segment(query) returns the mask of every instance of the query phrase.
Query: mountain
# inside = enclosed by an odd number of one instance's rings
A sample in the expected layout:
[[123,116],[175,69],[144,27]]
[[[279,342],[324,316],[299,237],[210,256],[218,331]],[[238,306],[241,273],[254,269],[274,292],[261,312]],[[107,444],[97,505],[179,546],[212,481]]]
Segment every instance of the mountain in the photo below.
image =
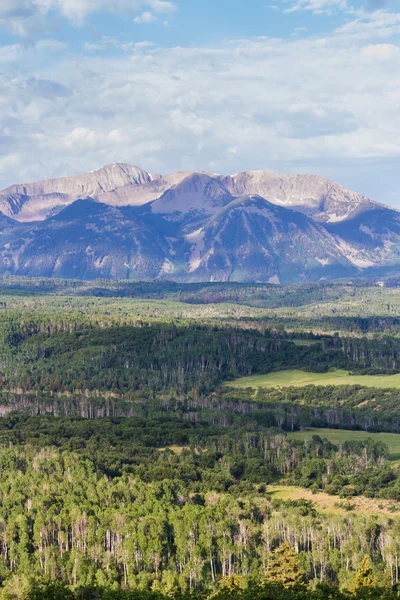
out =
[[333,236],[326,231],[324,227],[298,212],[274,205],[257,195],[247,195],[233,201],[210,217],[201,228],[186,236],[186,240],[192,245],[188,262],[190,279],[225,281],[229,280],[248,281],[268,281],[272,283],[300,279],[327,277],[331,271],[336,275],[351,271],[352,263],[338,246]]
[[[270,171],[245,171],[232,176],[224,176],[202,172],[178,172],[165,176],[151,174],[141,168],[121,163],[109,165],[86,174],[12,186],[0,192],[0,211],[7,215],[20,221],[43,220],[62,208],[78,199],[89,197],[111,206],[140,206],[158,199],[167,194],[163,204],[173,206],[172,195],[180,195],[180,209],[185,206],[184,213],[193,205],[201,206],[207,196],[213,193],[234,197],[252,194],[257,194],[273,203],[300,211],[318,221],[330,223],[347,219],[360,209],[368,209],[378,204],[325,178],[313,175],[299,175],[281,174]],[[218,209],[218,200],[214,206]]]
[[372,207],[377,203],[325,178],[313,175],[301,175],[281,174],[270,171],[245,171],[232,176],[222,178],[222,183],[233,195],[238,196],[245,194],[257,194],[276,204],[294,209],[304,213],[316,220],[322,222],[337,222],[349,218],[357,211]]
[[4,214],[22,221],[42,220],[61,207],[70,204],[78,199],[89,197],[97,198],[105,194],[126,186],[139,187],[153,182],[159,176],[154,176],[137,167],[120,163],[103,167],[87,174],[48,180],[28,184],[14,185],[0,192],[0,209]]
[[178,213],[184,215],[191,211],[197,211],[204,214],[211,214],[220,208],[233,200],[233,197],[221,182],[206,173],[190,173],[179,182],[163,193],[159,199],[153,202],[151,208],[153,213],[163,214]]
[[201,172],[178,172],[165,176],[152,174],[138,167],[119,163],[82,175],[12,186],[0,193],[0,273],[39,276],[86,278],[164,278],[185,281],[216,280],[289,282],[375,275],[400,270],[400,213],[319,176],[278,174],[270,171],[247,171],[230,176]]
[[118,209],[89,199],[76,201],[56,215],[39,224],[35,224],[18,231],[18,238],[11,244],[7,244],[0,250],[0,269],[5,272],[29,276],[41,276],[85,279],[104,278],[130,279],[135,278],[157,278],[169,264],[165,262],[169,243],[132,214],[131,209]]
[[327,224],[326,229],[335,236],[342,248],[351,247],[359,257],[352,262],[360,267],[382,267],[399,263],[400,241],[400,212],[380,205],[376,205],[356,211],[347,219],[340,222]]

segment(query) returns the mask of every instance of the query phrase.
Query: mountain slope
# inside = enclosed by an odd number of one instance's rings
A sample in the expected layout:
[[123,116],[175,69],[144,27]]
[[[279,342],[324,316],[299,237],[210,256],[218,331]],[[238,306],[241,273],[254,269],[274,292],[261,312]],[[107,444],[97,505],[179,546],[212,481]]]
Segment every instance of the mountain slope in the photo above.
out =
[[361,267],[382,267],[399,262],[400,258],[400,213],[380,205],[376,205],[368,210],[357,212],[350,218],[340,222],[326,225],[327,230],[335,236],[340,246],[345,250],[348,245],[359,257],[352,262]]
[[231,193],[236,196],[247,194],[257,194],[276,204],[297,210],[320,222],[337,222],[348,218],[361,209],[369,209],[377,203],[325,178],[313,175],[301,175],[281,174],[270,171],[246,171],[232,176],[222,178],[222,182]]
[[[273,283],[310,280],[337,276],[354,272],[354,267],[337,244],[334,237],[320,225],[301,213],[274,205],[259,196],[255,195],[234,199],[211,215],[205,210],[197,213],[196,230],[192,220],[170,219],[172,213],[154,214],[150,208],[126,207],[112,207],[89,199],[77,201],[44,222],[28,224],[17,223],[4,216],[6,226],[3,235],[7,235],[8,242],[0,246],[0,272],[11,274],[89,279],[101,278],[139,279],[160,278],[196,281],[268,281]],[[221,196],[211,194],[212,200],[228,200],[222,189]]]
[[[113,165],[109,165],[87,174],[12,186],[0,193],[0,210],[5,214],[21,221],[43,220],[57,211],[78,199],[88,197],[113,206],[139,206],[159,199],[164,196],[163,203],[156,205],[153,210],[164,204],[168,213],[166,205],[174,206],[173,196],[179,195],[178,209],[187,212],[189,207],[198,207],[211,198],[209,188],[215,190],[222,189],[224,194],[238,197],[248,194],[257,194],[273,203],[303,212],[317,221],[329,223],[338,222],[351,217],[359,210],[369,210],[378,204],[342,186],[320,176],[281,174],[270,171],[245,171],[232,176],[224,176],[200,172],[177,172],[166,176],[152,175],[139,167],[118,163]],[[216,211],[223,203],[216,201],[213,206]],[[210,212],[212,203],[206,208]]]
[[186,240],[191,246],[189,254],[189,267],[190,279],[225,281],[229,280],[242,281],[267,281],[275,283],[294,280],[298,281],[330,276],[338,276],[352,270],[353,266],[338,246],[334,238],[321,226],[301,213],[271,204],[255,194],[236,199],[214,215],[202,227],[186,236]]
[[41,223],[32,225],[18,234],[18,238],[0,250],[0,267],[3,273],[15,273],[21,275],[91,279],[100,277],[125,279],[134,278],[157,278],[168,266],[167,255],[168,243],[163,237],[147,227],[131,213],[89,200],[78,200],[55,216]]
[[167,176],[153,175],[140,168],[118,163],[84,175],[13,186],[0,193],[0,272],[32,276],[51,276],[85,278],[163,278],[185,280],[298,282],[347,276],[355,277],[370,273],[382,275],[388,270],[400,270],[400,212],[382,205],[319,176],[305,175],[283,175],[268,171],[246,171],[229,177],[203,172],[177,172]]
[[152,212],[156,214],[163,214],[180,213],[184,215],[192,211],[197,211],[204,214],[211,214],[233,200],[233,196],[228,191],[218,180],[205,173],[190,173],[179,182],[164,193],[159,199],[154,201],[151,206]]
[[106,166],[86,174],[69,177],[65,177],[27,184],[12,186],[0,193],[0,209],[5,215],[17,217],[20,221],[31,221],[44,219],[57,209],[64,205],[68,205],[80,198],[92,197],[96,198],[104,194],[125,186],[142,186],[152,182],[158,176],[153,176],[142,169],[134,166],[119,163]]

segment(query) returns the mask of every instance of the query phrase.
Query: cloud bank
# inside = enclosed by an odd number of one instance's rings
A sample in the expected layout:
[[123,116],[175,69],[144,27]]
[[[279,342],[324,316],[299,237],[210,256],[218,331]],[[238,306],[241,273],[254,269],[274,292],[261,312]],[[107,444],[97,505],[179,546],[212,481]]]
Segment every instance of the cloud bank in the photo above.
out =
[[[371,163],[395,164],[400,158],[399,74],[400,48],[396,37],[400,32],[400,15],[382,10],[357,16],[325,37],[239,40],[207,47],[163,48],[149,42],[121,44],[115,39],[103,39],[78,53],[71,53],[57,40],[42,40],[33,47],[15,44],[0,48],[0,63],[3,84],[0,89],[0,188],[15,182],[82,172],[115,161],[137,164],[155,172],[166,172],[178,169],[205,169],[215,172],[233,172],[249,168],[269,168],[332,175],[332,165],[345,182],[350,164],[358,174]],[[57,0],[71,18],[80,18],[99,4],[97,0]],[[174,3],[152,0],[133,3],[140,11],[145,5],[160,15],[174,10]],[[22,0],[19,13],[12,1],[16,19],[32,4],[32,0]],[[56,0],[38,0],[37,5],[42,11]],[[127,8],[127,0],[118,0],[121,10]],[[45,60],[50,48],[53,60]]]

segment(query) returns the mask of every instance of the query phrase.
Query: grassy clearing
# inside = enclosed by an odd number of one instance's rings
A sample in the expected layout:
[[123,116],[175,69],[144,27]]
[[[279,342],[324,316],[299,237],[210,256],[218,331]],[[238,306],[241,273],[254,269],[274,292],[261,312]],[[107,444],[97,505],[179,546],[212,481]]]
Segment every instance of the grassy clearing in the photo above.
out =
[[293,439],[304,440],[310,440],[313,435],[318,435],[322,438],[326,438],[333,443],[337,444],[342,442],[349,441],[365,440],[367,438],[371,438],[383,442],[388,447],[389,453],[389,459],[395,463],[400,463],[400,434],[390,433],[372,433],[363,431],[343,430],[337,429],[311,428],[304,431],[294,432],[289,433],[288,436]]
[[169,450],[173,452],[177,455],[181,455],[185,448],[184,446],[172,445],[168,447],[159,448],[159,451],[164,452],[167,450]]
[[243,388],[251,387],[255,389],[262,387],[268,388],[287,387],[303,387],[309,385],[323,386],[338,385],[345,385],[349,386],[356,385],[367,387],[400,389],[400,374],[390,375],[350,375],[348,371],[336,369],[325,373],[312,373],[299,370],[286,370],[260,375],[256,375],[240,378],[227,384],[232,387]]
[[[322,492],[314,494],[309,490],[304,488],[293,486],[281,486],[268,486],[267,491],[269,497],[284,500],[298,500],[303,499],[311,501],[318,512],[333,514],[348,514],[350,513],[344,508],[337,505],[342,502],[338,496],[332,496]],[[400,507],[395,501],[378,499],[373,499],[362,497],[356,497],[351,499],[352,511],[359,514],[398,514]]]

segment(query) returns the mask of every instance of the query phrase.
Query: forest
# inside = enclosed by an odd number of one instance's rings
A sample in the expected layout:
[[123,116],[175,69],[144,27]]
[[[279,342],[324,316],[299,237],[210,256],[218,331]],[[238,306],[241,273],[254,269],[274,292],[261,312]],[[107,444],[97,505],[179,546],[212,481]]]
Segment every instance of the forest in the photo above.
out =
[[[400,433],[400,389],[364,386],[230,387],[235,378],[299,369],[312,373],[326,373],[341,369],[362,376],[400,374],[400,290],[360,284],[309,284],[302,286],[128,282],[82,282],[4,277],[0,284],[0,599],[138,599],[136,600],[232,598],[297,600],[400,597],[400,469],[385,443],[370,434],[377,432]],[[324,428],[362,431],[354,440],[332,442],[323,436]],[[310,431],[308,438],[296,439],[292,432]],[[317,501],[326,498],[327,508]]]

